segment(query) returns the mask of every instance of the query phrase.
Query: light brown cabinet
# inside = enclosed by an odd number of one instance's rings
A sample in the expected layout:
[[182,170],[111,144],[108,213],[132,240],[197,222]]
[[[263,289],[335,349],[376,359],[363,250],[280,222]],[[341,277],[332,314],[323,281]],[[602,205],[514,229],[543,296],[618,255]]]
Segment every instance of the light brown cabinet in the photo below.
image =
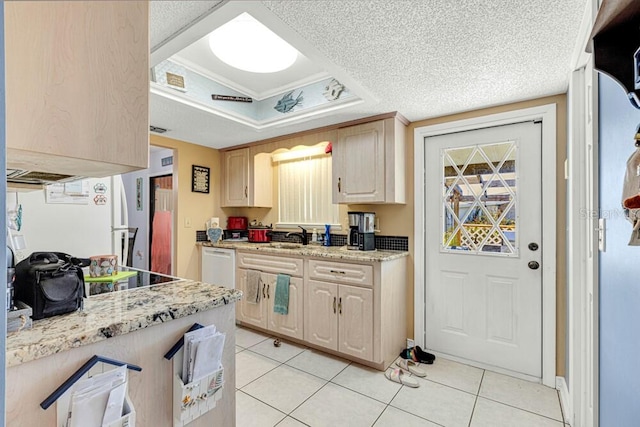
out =
[[374,277],[374,267],[370,264],[360,264],[311,259],[308,262],[308,271],[307,296],[305,318],[305,338],[308,342],[368,361],[373,361],[374,313],[373,299]]
[[[266,255],[248,250],[239,250],[237,254],[236,287],[244,292],[245,297],[237,304],[236,320],[241,325],[271,332],[278,336],[294,338],[297,342],[380,369],[388,367],[395,359],[406,344],[406,258],[399,258],[377,262],[364,262],[308,256],[294,257],[278,254]],[[291,275],[289,306],[289,313],[286,317],[272,313],[277,272]],[[247,302],[247,286],[246,279],[248,269],[261,271],[261,301],[257,305]]]
[[5,2],[6,130],[7,167],[71,175],[100,177],[148,167],[149,131],[149,1],[46,1]]
[[273,175],[270,154],[264,153],[252,154],[249,148],[235,150],[223,152],[222,175],[223,192],[222,197],[222,207],[272,207],[272,179]]
[[305,316],[305,333],[306,341],[313,344],[366,360],[372,360],[373,356],[373,291],[370,289],[313,280],[309,280],[307,284],[307,300]]
[[[302,277],[294,277],[302,275],[302,259],[291,259],[279,257],[259,255],[248,253],[238,253],[238,267],[236,272],[237,280],[237,288],[241,290],[245,296],[237,305],[236,314],[236,320],[247,326],[252,326],[275,332],[281,335],[299,339],[303,339],[303,313],[304,289]],[[290,275],[289,288],[289,299],[288,314],[284,315],[274,312],[275,293],[277,276],[276,271]],[[260,271],[260,281],[259,285],[260,301],[256,303],[248,302],[247,274],[250,269]]]
[[406,126],[397,118],[389,118],[382,120],[339,129],[337,141],[333,144],[332,165],[333,188],[332,193],[333,203],[345,204],[394,203],[401,204],[405,203],[405,139],[404,134]]

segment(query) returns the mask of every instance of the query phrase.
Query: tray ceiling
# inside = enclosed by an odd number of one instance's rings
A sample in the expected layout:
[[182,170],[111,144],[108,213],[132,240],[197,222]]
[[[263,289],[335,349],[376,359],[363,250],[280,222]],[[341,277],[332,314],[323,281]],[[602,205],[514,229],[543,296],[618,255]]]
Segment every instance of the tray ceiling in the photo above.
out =
[[[282,123],[265,128],[247,125],[177,101],[156,92],[151,95],[151,124],[169,129],[165,136],[217,148],[222,148],[396,110],[412,121],[567,92],[569,76],[578,53],[584,48],[577,44],[587,0],[536,0],[525,2],[502,0],[452,2],[447,0],[385,1],[297,1],[230,1],[222,2],[192,1],[151,1],[151,60],[153,66],[174,56],[185,64],[197,63],[222,80],[227,79],[253,97],[268,96],[323,75],[337,79],[362,99],[361,103],[321,114],[297,118],[290,116]],[[248,11],[305,55],[307,62],[282,75],[262,76],[230,69],[211,55],[206,57],[204,47],[194,43],[241,10]]]

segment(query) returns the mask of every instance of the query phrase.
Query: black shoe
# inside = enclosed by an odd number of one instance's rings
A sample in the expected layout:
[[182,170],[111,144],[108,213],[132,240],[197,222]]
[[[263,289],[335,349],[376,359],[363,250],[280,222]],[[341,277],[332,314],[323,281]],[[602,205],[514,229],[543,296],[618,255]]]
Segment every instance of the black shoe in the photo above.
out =
[[413,348],[408,348],[401,351],[400,356],[401,358],[425,364],[432,364],[435,359],[434,355],[423,351],[417,347],[411,347]]
[[421,363],[426,363],[431,364],[436,358],[436,356],[423,350],[418,346],[417,345],[414,349],[414,350],[417,356]]

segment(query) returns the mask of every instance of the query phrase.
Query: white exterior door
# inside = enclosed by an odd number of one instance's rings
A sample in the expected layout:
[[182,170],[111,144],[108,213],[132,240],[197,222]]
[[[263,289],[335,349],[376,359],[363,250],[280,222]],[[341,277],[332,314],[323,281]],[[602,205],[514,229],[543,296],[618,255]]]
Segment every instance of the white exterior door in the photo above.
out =
[[434,351],[481,364],[540,378],[542,374],[542,255],[544,248],[542,240],[541,139],[541,124],[530,122],[425,138],[425,204],[425,319],[426,347]]

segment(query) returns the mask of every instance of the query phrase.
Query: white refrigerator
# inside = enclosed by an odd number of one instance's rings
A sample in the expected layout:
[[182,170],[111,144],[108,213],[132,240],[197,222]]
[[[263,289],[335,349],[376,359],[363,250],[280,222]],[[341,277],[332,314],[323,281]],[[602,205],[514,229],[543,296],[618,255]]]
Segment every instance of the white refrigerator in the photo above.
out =
[[7,192],[7,210],[21,210],[21,230],[8,229],[8,245],[15,247],[16,262],[28,257],[32,252],[43,251],[64,252],[76,257],[87,258],[94,255],[117,254],[119,265],[125,265],[128,245],[127,204],[121,177],[117,175],[112,177],[87,179],[40,190],[24,192]]

